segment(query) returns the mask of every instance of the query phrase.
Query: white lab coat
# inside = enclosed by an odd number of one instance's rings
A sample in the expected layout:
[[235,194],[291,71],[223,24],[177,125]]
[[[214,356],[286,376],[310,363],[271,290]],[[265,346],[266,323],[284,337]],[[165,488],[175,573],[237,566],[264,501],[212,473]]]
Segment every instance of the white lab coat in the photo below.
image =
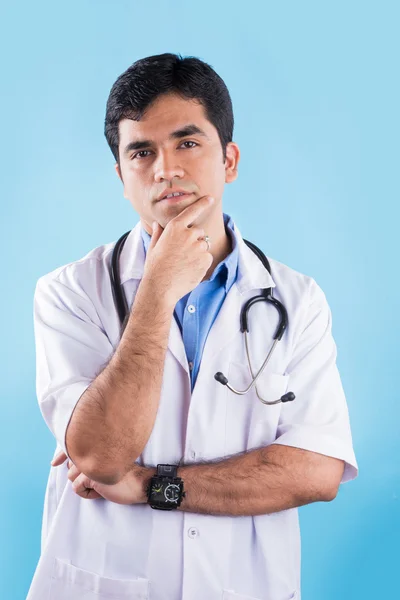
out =
[[[196,384],[191,394],[189,368],[181,335],[174,317],[172,321],[158,412],[151,436],[137,463],[153,466],[162,463],[175,464],[220,458],[272,443],[293,446],[345,460],[344,482],[356,477],[358,469],[352,445],[347,405],[336,363],[336,347],[331,334],[331,313],[323,292],[314,280],[270,258],[272,278],[252,251],[246,246],[235,223],[239,247],[238,279],[229,292],[206,341]],[[67,463],[51,469],[46,492],[42,533],[42,553],[26,600],[126,600],[300,600],[300,536],[297,508],[259,516],[215,516],[179,511],[158,511],[145,504],[124,506],[101,499],[87,500],[75,494],[67,477]],[[37,356],[37,395],[42,415],[57,441],[56,453],[65,448],[65,431],[75,404],[118,347],[120,328],[110,286],[109,269],[114,242],[94,249],[82,259],[59,268],[39,279],[35,292],[34,319]],[[259,392],[266,400],[274,400],[290,389],[296,396],[294,402],[267,407],[257,399],[254,387],[246,396],[235,395],[213,378],[216,371],[222,371],[236,389],[244,389],[249,383],[249,372],[239,320],[240,310],[246,300],[266,287],[274,287],[273,293],[288,310],[289,326],[259,381]],[[249,337],[253,369],[259,369],[270,347],[278,321],[278,312],[272,306],[260,301],[249,312]],[[139,222],[129,235],[120,257],[121,281],[130,307],[143,272],[145,258]]]

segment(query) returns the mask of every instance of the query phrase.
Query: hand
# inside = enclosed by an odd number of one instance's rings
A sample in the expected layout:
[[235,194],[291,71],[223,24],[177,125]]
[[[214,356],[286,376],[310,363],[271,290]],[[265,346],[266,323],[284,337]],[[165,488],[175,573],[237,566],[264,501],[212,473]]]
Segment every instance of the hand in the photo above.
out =
[[215,201],[209,196],[203,196],[185,209],[177,216],[170,220],[164,230],[158,223],[153,230],[150,244],[147,253],[143,278],[151,282],[152,288],[160,297],[168,297],[174,307],[178,300],[191,291],[201,282],[212,264],[213,256],[208,250],[207,242],[201,239],[205,234],[205,230],[193,224]]
[[[72,487],[76,494],[85,499],[93,499],[102,498],[120,504],[130,504],[147,503],[147,498],[145,492],[145,486],[155,472],[153,469],[142,467],[136,463],[133,464],[132,468],[117,484],[111,485],[102,484],[90,479],[84,474],[68,459],[68,479],[72,482]],[[67,456],[63,451],[51,461],[52,466],[58,466],[65,462]]]

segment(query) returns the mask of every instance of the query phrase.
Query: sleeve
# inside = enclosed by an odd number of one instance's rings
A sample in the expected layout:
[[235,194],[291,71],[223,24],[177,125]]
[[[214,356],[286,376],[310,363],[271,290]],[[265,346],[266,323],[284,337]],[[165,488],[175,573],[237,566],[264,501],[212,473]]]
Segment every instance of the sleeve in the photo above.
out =
[[34,329],[36,356],[36,390],[39,406],[43,417],[58,444],[67,455],[65,436],[71,416],[80,397],[106,365],[113,351],[113,347],[102,327],[99,318],[91,301],[71,289],[56,279],[50,280],[46,276],[39,279],[36,285],[34,296]]
[[358,474],[358,467],[353,449],[348,409],[344,392],[336,363],[337,349],[331,332],[332,326],[331,312],[323,292],[312,278],[308,307],[294,351],[286,372],[289,376],[288,391],[292,391],[296,396],[294,401],[282,405],[275,443],[300,448],[346,461],[341,484],[354,479]]

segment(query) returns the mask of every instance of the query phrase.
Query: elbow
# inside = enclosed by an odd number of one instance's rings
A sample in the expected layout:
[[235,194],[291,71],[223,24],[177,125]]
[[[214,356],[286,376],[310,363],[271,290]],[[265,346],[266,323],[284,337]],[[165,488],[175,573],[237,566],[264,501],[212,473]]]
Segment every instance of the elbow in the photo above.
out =
[[114,485],[119,483],[130,469],[136,458],[133,457],[128,461],[116,463],[114,460],[111,464],[109,460],[102,460],[98,458],[93,458],[93,456],[84,456],[86,457],[81,457],[76,460],[72,459],[72,460],[80,472],[85,474],[90,479],[98,483],[108,485]]
[[97,451],[92,448],[83,452],[79,452],[79,448],[72,446],[72,455],[67,448],[69,456],[80,472],[85,474],[88,478],[98,483],[109,485],[114,485],[120,482],[128,471],[130,466],[140,455],[140,453],[132,453],[127,461],[110,461],[109,452],[107,456],[101,456]]
[[324,478],[324,484],[322,492],[323,497],[322,500],[326,502],[329,502],[335,499],[337,496],[342,479],[345,467],[345,463],[343,460],[335,459],[330,458],[330,471],[328,472],[325,471]]
[[329,502],[334,500],[337,497],[339,485],[334,484],[336,485],[332,485],[328,488],[325,488],[321,493],[321,500],[325,502]]
[[109,485],[114,485],[120,481],[124,475],[122,467],[114,463],[110,465],[110,462],[98,457],[95,459],[91,454],[80,454],[73,451],[72,454],[67,447],[68,454],[76,468],[90,479],[98,483]]
[[90,459],[83,459],[76,463],[77,468],[90,479],[98,483],[109,485],[114,485],[120,482],[124,475],[123,469],[116,469],[115,466],[109,467],[99,463]]
[[100,470],[95,468],[87,475],[90,479],[99,483],[109,485],[114,485],[120,482],[124,475],[119,471],[110,471]]

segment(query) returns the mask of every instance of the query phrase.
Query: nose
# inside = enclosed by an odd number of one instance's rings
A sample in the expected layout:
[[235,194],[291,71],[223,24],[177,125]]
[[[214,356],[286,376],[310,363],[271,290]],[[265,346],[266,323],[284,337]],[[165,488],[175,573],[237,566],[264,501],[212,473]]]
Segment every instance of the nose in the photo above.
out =
[[177,162],[177,158],[174,154],[169,154],[166,152],[160,152],[160,153],[155,162],[155,167],[154,178],[156,182],[161,182],[167,180],[172,180],[174,177],[183,178],[184,174],[184,170]]

